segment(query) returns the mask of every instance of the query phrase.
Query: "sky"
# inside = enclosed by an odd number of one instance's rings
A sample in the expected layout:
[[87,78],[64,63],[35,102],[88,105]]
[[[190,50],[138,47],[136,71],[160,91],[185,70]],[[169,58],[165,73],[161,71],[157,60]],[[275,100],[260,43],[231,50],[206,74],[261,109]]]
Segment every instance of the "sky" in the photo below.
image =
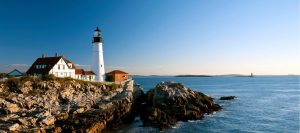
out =
[[76,65],[88,69],[91,63],[92,51],[92,39],[93,31],[98,25],[101,29],[104,42],[104,63],[107,71],[118,69],[137,75],[166,75],[189,74],[207,74],[211,75],[232,74],[248,74],[253,73],[257,75],[273,75],[300,74],[300,5],[299,0],[85,0],[4,0],[0,0],[0,72],[7,72],[15,68],[25,71],[40,55],[52,56],[56,53],[63,54]]

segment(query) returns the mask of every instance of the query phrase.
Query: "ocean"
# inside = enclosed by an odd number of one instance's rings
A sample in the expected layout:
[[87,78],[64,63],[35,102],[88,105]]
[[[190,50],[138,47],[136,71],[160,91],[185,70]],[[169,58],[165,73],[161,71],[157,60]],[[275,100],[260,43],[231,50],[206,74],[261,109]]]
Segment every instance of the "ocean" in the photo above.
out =
[[[201,120],[185,122],[180,122],[172,128],[162,132],[171,133],[252,133],[300,133],[300,85],[299,76],[267,76],[245,77],[182,77],[160,76],[134,76],[135,83],[139,83],[145,92],[150,89],[155,87],[156,84],[162,81],[174,81],[182,83],[188,87],[211,96],[216,99],[216,102],[222,105],[223,109],[214,114],[205,116],[205,118]],[[116,132],[136,133],[155,132],[160,132],[157,129],[149,127],[141,127],[142,123],[137,116],[135,122]],[[237,96],[237,99],[230,101],[221,101],[217,99],[221,96]]]

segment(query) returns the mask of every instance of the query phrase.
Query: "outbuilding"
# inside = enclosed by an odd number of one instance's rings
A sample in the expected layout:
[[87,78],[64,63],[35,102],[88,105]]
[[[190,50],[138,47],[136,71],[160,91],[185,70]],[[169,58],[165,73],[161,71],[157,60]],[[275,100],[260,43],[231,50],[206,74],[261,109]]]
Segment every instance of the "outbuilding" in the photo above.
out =
[[130,78],[129,77],[128,73],[125,72],[120,70],[115,70],[113,71],[112,71],[108,73],[106,73],[106,81],[115,82],[121,82],[126,80]]

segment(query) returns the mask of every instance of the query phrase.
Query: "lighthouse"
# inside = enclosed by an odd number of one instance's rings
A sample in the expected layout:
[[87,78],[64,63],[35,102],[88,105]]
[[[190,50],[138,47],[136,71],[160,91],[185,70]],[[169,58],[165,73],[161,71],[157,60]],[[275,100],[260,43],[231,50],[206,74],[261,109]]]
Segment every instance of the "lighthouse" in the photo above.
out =
[[93,38],[92,51],[92,63],[91,67],[92,71],[96,74],[95,81],[102,82],[105,80],[105,71],[104,66],[103,49],[103,44],[101,32],[98,27],[97,27],[95,31],[94,32]]

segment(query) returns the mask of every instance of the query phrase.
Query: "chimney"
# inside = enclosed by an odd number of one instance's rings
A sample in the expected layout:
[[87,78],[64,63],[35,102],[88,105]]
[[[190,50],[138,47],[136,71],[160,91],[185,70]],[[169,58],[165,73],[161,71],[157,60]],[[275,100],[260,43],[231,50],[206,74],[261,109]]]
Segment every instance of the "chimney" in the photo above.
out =
[[42,54],[42,58],[46,57],[44,56],[46,55]]
[[55,57],[58,57],[58,53],[55,53]]
[[64,54],[62,54],[62,57],[65,58]]

